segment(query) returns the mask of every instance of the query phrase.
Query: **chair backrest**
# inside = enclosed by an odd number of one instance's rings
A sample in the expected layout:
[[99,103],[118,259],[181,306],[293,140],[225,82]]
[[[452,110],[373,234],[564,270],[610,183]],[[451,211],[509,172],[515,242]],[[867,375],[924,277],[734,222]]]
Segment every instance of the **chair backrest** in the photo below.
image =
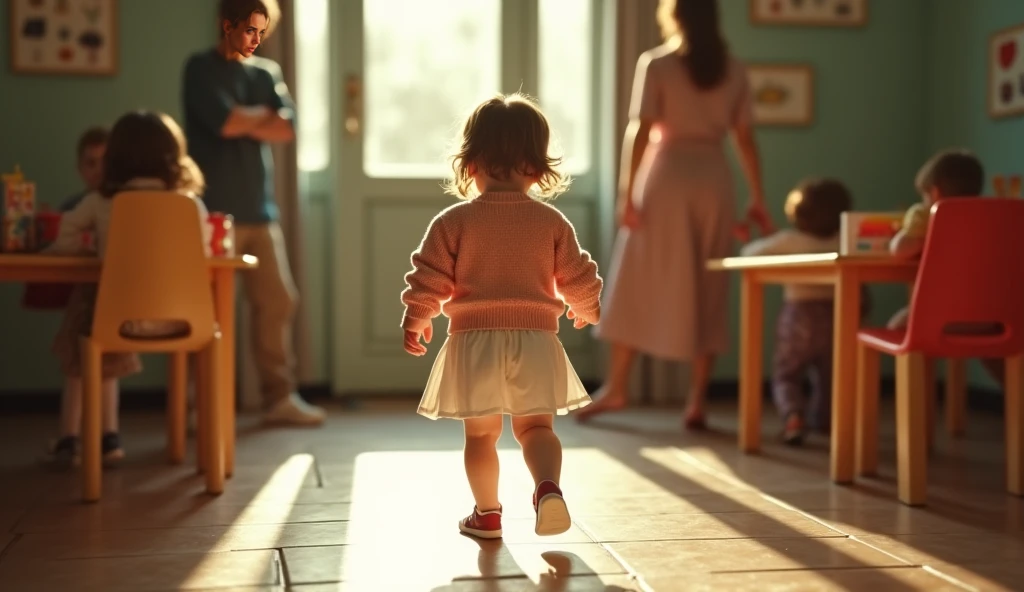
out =
[[1004,357],[1024,351],[1024,200],[1016,199],[971,197],[940,200],[933,208],[921,263],[911,301],[906,340],[909,349],[940,357]]
[[[198,350],[209,342],[215,331],[214,307],[208,263],[204,250],[198,206],[191,197],[169,191],[125,191],[114,196],[91,336],[107,351],[147,351],[171,349]],[[121,330],[124,323],[140,320],[170,320],[187,322],[191,328],[187,335],[168,339],[140,339],[123,336]]]

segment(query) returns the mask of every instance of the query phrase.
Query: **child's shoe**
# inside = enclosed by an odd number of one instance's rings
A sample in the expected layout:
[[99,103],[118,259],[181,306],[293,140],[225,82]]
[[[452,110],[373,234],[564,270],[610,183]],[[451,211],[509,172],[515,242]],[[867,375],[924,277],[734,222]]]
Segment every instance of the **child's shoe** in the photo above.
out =
[[103,435],[101,442],[101,447],[102,459],[105,466],[110,466],[118,464],[125,456],[124,450],[121,448],[119,434],[115,432],[109,432]]
[[805,434],[805,429],[802,418],[799,414],[793,413],[787,417],[782,438],[784,443],[791,446],[798,446],[802,445]]
[[43,462],[56,468],[65,468],[76,467],[81,464],[80,442],[78,436],[64,436],[50,443],[47,447],[42,460]]
[[572,522],[560,489],[553,481],[547,480],[539,484],[533,496],[533,503],[536,514],[535,533],[541,536],[547,536],[561,534],[567,531],[571,526]]
[[502,530],[501,521],[502,511],[500,507],[498,509],[481,512],[474,506],[473,513],[459,522],[459,528],[460,532],[480,538],[485,539],[496,539],[502,537]]

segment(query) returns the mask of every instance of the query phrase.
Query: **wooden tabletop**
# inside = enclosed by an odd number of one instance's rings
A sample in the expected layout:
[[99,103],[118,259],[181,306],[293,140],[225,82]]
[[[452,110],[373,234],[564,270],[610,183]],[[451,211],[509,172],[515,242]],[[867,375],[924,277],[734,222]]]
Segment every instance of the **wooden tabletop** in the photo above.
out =
[[916,269],[919,264],[919,260],[909,260],[886,256],[846,256],[835,253],[816,254],[757,256],[741,256],[709,260],[706,267],[711,270],[737,270],[793,267],[810,270],[822,270],[830,269],[840,266],[851,266],[869,268]]
[[[0,267],[11,268],[100,268],[101,260],[94,256],[77,256],[5,253],[0,255]],[[222,269],[222,268],[251,269],[258,266],[258,259],[250,254],[236,257],[212,257],[208,259],[211,268]]]

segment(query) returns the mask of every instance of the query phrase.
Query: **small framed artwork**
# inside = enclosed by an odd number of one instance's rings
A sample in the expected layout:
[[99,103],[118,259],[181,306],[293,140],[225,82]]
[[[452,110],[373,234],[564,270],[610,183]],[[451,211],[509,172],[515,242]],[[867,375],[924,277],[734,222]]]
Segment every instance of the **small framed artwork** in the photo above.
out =
[[865,25],[867,21],[868,0],[750,0],[751,19],[755,24],[830,27],[856,27]]
[[118,71],[117,0],[9,0],[9,25],[11,70],[17,74],[51,74],[111,76]]
[[754,121],[756,125],[771,126],[808,126],[814,121],[814,75],[812,67],[808,65],[784,64],[749,64],[748,72],[753,101]]
[[1024,115],[1024,23],[1016,26],[998,31],[990,36],[988,52],[988,113],[993,118],[1003,118]]

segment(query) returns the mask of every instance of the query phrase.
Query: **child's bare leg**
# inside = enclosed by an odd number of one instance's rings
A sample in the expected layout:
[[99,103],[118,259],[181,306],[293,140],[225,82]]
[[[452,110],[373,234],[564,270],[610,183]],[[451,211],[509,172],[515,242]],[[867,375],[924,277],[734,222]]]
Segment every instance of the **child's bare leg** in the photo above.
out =
[[521,445],[525,462],[535,482],[535,486],[544,481],[551,481],[558,486],[562,461],[562,448],[559,439],[553,431],[553,415],[532,415],[530,416],[512,417],[512,427],[516,439]]
[[119,430],[118,413],[119,409],[119,382],[115,379],[107,379],[102,382],[102,413],[103,433],[117,433]]
[[60,437],[75,436],[80,435],[82,420],[82,378],[69,378],[64,379],[60,417]]
[[501,434],[503,415],[491,416],[464,420],[465,437],[464,462],[468,481],[478,510],[484,512],[500,508],[498,497],[499,463],[496,447],[497,442]]
[[702,355],[695,358],[691,364],[690,377],[690,389],[688,401],[684,413],[684,422],[688,427],[695,428],[703,427],[705,415],[706,395],[711,372],[714,364],[714,355]]

